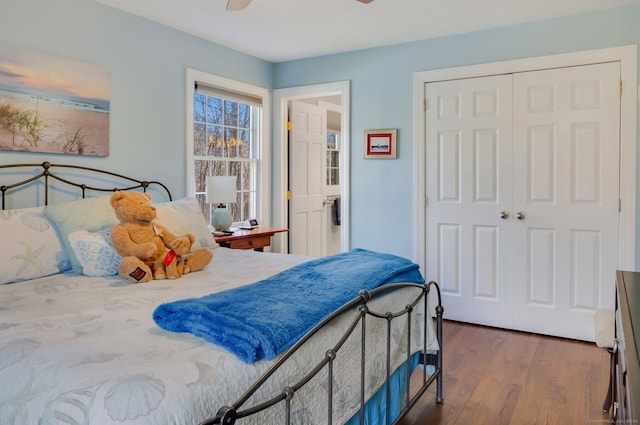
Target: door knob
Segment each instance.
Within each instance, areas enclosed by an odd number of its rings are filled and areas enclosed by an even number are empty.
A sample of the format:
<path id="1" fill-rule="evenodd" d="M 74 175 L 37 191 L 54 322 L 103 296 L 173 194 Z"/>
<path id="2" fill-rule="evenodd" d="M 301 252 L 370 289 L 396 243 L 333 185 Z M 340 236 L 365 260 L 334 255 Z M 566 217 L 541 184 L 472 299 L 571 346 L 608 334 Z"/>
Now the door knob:
<path id="1" fill-rule="evenodd" d="M 524 220 L 526 218 L 526 214 L 524 212 L 520 211 L 516 213 L 516 218 L 519 220 Z"/>
<path id="2" fill-rule="evenodd" d="M 509 217 L 509 212 L 507 211 L 501 211 L 499 215 L 501 219 L 508 219 Z"/>

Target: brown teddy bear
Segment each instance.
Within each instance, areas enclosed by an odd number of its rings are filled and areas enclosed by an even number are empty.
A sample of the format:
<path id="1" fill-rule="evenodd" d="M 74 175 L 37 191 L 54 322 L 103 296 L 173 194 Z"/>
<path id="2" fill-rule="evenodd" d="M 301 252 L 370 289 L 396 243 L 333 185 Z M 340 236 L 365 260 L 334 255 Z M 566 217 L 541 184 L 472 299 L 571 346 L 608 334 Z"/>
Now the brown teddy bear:
<path id="1" fill-rule="evenodd" d="M 186 273 L 202 270 L 211 260 L 213 255 L 209 249 L 203 247 L 189 254 L 196 237 L 192 234 L 177 236 L 156 221 L 156 211 L 149 193 L 116 191 L 112 196 L 110 201 L 117 217 L 121 223 L 112 228 L 111 237 L 111 243 L 116 252 L 123 257 L 119 267 L 119 274 L 124 278 L 137 282 L 148 282 L 154 279 L 175 279 Z"/>

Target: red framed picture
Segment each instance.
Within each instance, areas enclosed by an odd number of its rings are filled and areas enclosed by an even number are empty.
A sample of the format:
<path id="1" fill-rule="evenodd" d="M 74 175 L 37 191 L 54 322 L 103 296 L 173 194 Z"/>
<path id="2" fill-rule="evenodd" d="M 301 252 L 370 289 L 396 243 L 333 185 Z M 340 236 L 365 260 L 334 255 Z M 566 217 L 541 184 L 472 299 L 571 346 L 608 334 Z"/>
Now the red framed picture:
<path id="1" fill-rule="evenodd" d="M 364 159 L 396 159 L 396 137 L 397 129 L 385 129 L 383 130 L 365 130 L 364 141 Z"/>

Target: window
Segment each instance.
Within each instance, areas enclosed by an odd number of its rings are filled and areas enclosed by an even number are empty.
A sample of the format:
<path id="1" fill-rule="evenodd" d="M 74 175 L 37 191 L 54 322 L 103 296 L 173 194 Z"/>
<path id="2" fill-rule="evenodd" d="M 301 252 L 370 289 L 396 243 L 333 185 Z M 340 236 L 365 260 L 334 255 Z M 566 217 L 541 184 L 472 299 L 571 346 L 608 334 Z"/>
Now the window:
<path id="1" fill-rule="evenodd" d="M 340 172 L 340 134 L 330 130 L 327 133 L 327 163 L 326 186 L 339 186 L 340 184 L 339 178 Z"/>
<path id="2" fill-rule="evenodd" d="M 262 106 L 266 92 L 254 87 L 190 70 L 188 82 L 193 84 L 191 90 L 187 90 L 190 105 L 187 109 L 188 137 L 187 149 L 188 193 L 198 199 L 206 218 L 210 220 L 213 205 L 206 203 L 206 177 L 210 175 L 223 176 L 237 176 L 237 201 L 227 206 L 235 223 L 255 218 L 263 222 L 265 208 L 261 207 L 263 176 L 263 143 L 265 131 L 263 127 L 264 112 Z"/>

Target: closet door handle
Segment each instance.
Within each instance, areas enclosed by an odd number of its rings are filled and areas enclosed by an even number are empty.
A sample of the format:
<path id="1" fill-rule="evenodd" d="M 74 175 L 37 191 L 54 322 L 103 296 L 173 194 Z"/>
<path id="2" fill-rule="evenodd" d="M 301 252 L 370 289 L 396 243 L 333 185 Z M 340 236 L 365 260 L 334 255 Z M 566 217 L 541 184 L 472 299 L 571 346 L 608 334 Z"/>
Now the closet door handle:
<path id="1" fill-rule="evenodd" d="M 505 219 L 505 220 L 509 218 L 509 212 L 507 211 L 501 211 L 499 214 L 499 215 L 501 219 Z"/>
<path id="2" fill-rule="evenodd" d="M 521 221 L 525 219 L 526 218 L 526 214 L 524 212 L 520 211 L 516 213 L 516 218 Z"/>

